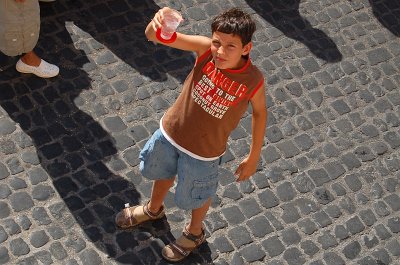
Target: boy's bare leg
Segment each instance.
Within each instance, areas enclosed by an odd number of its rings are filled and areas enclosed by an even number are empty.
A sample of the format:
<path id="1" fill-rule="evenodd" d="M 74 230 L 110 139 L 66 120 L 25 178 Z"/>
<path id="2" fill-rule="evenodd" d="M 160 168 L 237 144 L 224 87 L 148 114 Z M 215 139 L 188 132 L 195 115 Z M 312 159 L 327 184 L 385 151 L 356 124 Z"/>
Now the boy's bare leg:
<path id="1" fill-rule="evenodd" d="M 154 181 L 150 201 L 148 205 L 148 209 L 153 213 L 157 213 L 160 209 L 167 193 L 174 183 L 175 179 L 175 177 L 174 177 L 170 179 L 166 179 L 158 180 Z"/>
<path id="2" fill-rule="evenodd" d="M 203 221 L 211 204 L 211 198 L 209 198 L 203 205 L 202 207 L 195 209 L 192 210 L 192 215 L 191 220 L 188 226 L 187 225 L 187 230 L 192 234 L 197 236 L 201 234 L 202 232 Z"/>

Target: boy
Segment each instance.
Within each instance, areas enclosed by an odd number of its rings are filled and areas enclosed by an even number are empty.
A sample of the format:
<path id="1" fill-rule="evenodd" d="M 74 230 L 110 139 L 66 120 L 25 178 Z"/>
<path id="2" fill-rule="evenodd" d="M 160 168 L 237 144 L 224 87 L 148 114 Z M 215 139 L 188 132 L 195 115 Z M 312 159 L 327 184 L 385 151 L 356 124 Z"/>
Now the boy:
<path id="1" fill-rule="evenodd" d="M 163 8 L 157 12 L 145 31 L 147 39 L 175 48 L 195 52 L 197 56 L 194 68 L 184 82 L 182 91 L 173 106 L 165 113 L 160 122 L 160 127 L 146 144 L 140 155 L 140 170 L 145 177 L 154 180 L 150 201 L 146 205 L 130 207 L 127 216 L 123 210 L 116 217 L 116 224 L 123 228 L 133 227 L 146 221 L 162 218 L 164 213 L 163 199 L 174 182 L 176 174 L 178 178 L 175 196 L 175 201 L 178 207 L 192 211 L 191 221 L 183 230 L 183 235 L 162 249 L 162 256 L 169 261 L 180 261 L 190 254 L 193 250 L 205 241 L 203 222 L 218 184 L 218 167 L 221 157 L 224 153 L 229 135 L 238 124 L 249 103 L 252 105 L 252 142 L 249 155 L 242 161 L 235 173 L 238 177 L 237 181 L 245 180 L 255 173 L 260 155 L 265 129 L 267 116 L 263 75 L 250 61 L 249 54 L 252 47 L 251 37 L 255 30 L 255 24 L 249 15 L 238 9 L 231 9 L 217 16 L 212 23 L 212 38 L 177 33 L 174 41 L 170 43 L 162 43 L 156 36 L 156 32 L 161 27 L 164 12 L 168 12 L 168 8 Z"/>

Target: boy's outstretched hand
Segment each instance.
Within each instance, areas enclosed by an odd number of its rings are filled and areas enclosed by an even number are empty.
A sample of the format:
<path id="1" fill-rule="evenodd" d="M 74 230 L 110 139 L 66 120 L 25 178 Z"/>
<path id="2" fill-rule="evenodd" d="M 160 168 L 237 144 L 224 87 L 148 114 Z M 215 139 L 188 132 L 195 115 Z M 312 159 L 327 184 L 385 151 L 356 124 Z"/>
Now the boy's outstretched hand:
<path id="1" fill-rule="evenodd" d="M 162 27 L 162 23 L 164 18 L 163 13 L 167 10 L 172 10 L 168 7 L 165 7 L 161 9 L 156 13 L 155 14 L 152 20 L 152 26 L 154 31 L 156 32 L 158 28 L 160 28 Z"/>
<path id="2" fill-rule="evenodd" d="M 258 161 L 258 159 L 251 159 L 250 157 L 246 157 L 240 164 L 235 172 L 235 174 L 237 177 L 236 182 L 238 182 L 246 180 L 250 177 L 256 172 Z"/>

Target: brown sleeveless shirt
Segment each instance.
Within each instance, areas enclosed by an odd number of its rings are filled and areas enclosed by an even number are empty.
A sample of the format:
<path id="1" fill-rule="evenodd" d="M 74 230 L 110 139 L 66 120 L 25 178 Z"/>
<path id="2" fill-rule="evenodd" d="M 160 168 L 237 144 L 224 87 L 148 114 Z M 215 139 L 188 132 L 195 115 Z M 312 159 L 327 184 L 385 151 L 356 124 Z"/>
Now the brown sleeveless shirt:
<path id="1" fill-rule="evenodd" d="M 248 59 L 244 67 L 238 70 L 222 69 L 216 69 L 212 59 L 211 49 L 197 59 L 195 65 L 185 81 L 181 92 L 173 106 L 168 109 L 161 122 L 161 128 L 164 134 L 180 147 L 202 158 L 209 158 L 218 157 L 224 154 L 229 135 L 236 127 L 247 108 L 250 99 L 263 84 L 264 80 L 262 73 Z"/>

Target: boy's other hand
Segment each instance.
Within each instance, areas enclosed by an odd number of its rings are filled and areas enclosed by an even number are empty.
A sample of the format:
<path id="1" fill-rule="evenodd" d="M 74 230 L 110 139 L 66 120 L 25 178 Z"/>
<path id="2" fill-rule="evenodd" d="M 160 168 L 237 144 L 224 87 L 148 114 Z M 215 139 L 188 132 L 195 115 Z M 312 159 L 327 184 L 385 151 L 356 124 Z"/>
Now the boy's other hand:
<path id="1" fill-rule="evenodd" d="M 240 182 L 241 181 L 246 180 L 253 175 L 256 171 L 258 163 L 258 159 L 252 159 L 248 157 L 242 161 L 235 172 L 235 174 L 237 177 L 236 182 Z"/>

